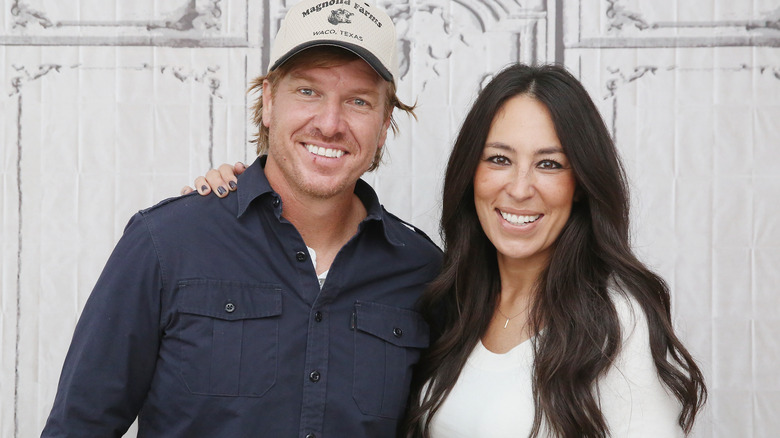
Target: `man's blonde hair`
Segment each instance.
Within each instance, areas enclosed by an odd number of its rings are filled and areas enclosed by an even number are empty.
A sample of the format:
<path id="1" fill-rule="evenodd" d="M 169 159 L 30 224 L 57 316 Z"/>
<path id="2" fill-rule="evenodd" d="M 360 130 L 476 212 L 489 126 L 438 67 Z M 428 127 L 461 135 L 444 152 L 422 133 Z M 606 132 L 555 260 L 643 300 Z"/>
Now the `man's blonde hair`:
<path id="1" fill-rule="evenodd" d="M 355 54 L 347 50 L 331 46 L 317 46 L 296 55 L 274 70 L 263 76 L 258 77 L 251 82 L 248 93 L 258 92 L 258 96 L 252 108 L 254 124 L 258 127 L 258 133 L 251 141 L 256 143 L 258 155 L 267 153 L 269 145 L 269 129 L 263 123 L 263 104 L 262 93 L 264 80 L 268 80 L 271 87 L 271 92 L 275 93 L 282 78 L 297 68 L 304 66 L 324 68 L 342 65 L 360 58 Z M 396 94 L 395 83 L 388 82 L 385 107 L 385 118 L 390 117 L 391 125 L 394 134 L 398 134 L 398 127 L 392 113 L 395 107 L 416 118 L 414 111 L 416 104 L 411 106 L 402 103 Z M 375 170 L 380 164 L 384 148 L 380 146 L 368 171 Z"/>

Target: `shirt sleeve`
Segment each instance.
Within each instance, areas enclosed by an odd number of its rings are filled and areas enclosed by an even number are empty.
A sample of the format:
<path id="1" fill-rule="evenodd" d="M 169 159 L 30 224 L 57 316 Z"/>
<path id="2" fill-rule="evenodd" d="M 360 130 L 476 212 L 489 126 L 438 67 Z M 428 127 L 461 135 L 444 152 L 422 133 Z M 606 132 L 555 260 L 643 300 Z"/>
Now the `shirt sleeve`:
<path id="1" fill-rule="evenodd" d="M 160 339 L 160 292 L 162 288 L 161 269 L 152 238 L 143 216 L 139 213 L 131 219 L 108 261 L 83 309 L 65 360 L 52 410 L 41 437 L 121 437 L 133 422 L 144 401 L 154 372 Z"/>
<path id="2" fill-rule="evenodd" d="M 677 422 L 681 407 L 676 398 L 669 392 L 659 377 L 650 351 L 649 334 L 646 316 L 638 304 L 614 292 L 612 298 L 615 303 L 620 321 L 623 341 L 622 348 L 614 364 L 599 383 L 599 393 L 602 410 L 611 432 L 611 436 L 634 438 L 681 437 L 685 434 Z"/>

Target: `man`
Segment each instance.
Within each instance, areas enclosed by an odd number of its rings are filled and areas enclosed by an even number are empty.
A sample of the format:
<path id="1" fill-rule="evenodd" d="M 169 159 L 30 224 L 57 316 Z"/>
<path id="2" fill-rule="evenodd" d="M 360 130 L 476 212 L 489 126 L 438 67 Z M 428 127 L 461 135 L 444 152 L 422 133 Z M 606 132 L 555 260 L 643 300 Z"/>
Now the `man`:
<path id="1" fill-rule="evenodd" d="M 405 407 L 412 368 L 429 342 L 428 327 L 414 308 L 417 298 L 440 268 L 440 250 L 420 233 L 383 210 L 373 191 L 359 176 L 377 164 L 390 125 L 393 106 L 410 110 L 394 96 L 397 76 L 394 27 L 386 13 L 362 2 L 305 0 L 288 11 L 272 48 L 270 74 L 255 81 L 253 88 L 263 90 L 255 109 L 259 150 L 265 154 L 241 175 L 236 195 L 226 199 L 192 196 L 170 199 L 133 216 L 84 308 L 64 365 L 57 396 L 42 436 L 121 436 L 138 415 L 140 437 L 394 437 Z"/>

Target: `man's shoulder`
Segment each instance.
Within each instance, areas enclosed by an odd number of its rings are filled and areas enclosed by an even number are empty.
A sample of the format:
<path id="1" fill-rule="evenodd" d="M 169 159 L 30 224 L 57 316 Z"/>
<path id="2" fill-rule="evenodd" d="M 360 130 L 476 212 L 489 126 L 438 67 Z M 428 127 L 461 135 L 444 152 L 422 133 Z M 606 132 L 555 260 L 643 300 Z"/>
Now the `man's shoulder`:
<path id="1" fill-rule="evenodd" d="M 210 195 L 206 196 L 202 196 L 195 192 L 188 193 L 190 194 L 167 198 L 154 205 L 139 211 L 142 216 L 149 218 L 177 217 L 193 215 L 201 215 L 206 216 L 214 214 L 235 212 L 236 196 L 230 196 L 221 199 Z"/>
<path id="2" fill-rule="evenodd" d="M 382 206 L 386 219 L 385 221 L 388 228 L 392 229 L 395 234 L 400 237 L 406 242 L 411 242 L 424 248 L 433 251 L 439 256 L 441 255 L 442 251 L 434 241 L 421 229 L 391 213 Z"/>
<path id="3" fill-rule="evenodd" d="M 186 195 L 175 196 L 164 199 L 156 204 L 139 211 L 142 215 L 156 214 L 154 212 L 158 210 L 165 209 L 176 209 L 174 208 L 185 206 L 189 204 L 187 201 L 188 198 L 193 198 L 199 194 L 194 191 Z"/>
<path id="4" fill-rule="evenodd" d="M 184 234 L 202 231 L 204 227 L 212 227 L 217 226 L 224 229 L 234 222 L 237 217 L 237 210 L 236 195 L 223 198 L 218 198 L 214 196 L 201 196 L 195 192 L 189 194 L 165 199 L 150 207 L 140 210 L 136 216 L 143 218 L 144 222 L 154 231 L 177 234 Z"/>

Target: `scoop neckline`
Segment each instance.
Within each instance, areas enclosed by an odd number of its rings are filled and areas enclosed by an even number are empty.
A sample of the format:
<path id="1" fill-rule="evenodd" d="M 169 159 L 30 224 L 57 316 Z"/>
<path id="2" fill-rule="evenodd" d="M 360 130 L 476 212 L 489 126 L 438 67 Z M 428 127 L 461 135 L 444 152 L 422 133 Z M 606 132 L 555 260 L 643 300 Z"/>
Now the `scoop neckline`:
<path id="1" fill-rule="evenodd" d="M 483 350 L 491 355 L 498 356 L 505 356 L 511 354 L 522 347 L 526 345 L 530 345 L 531 341 L 534 337 L 533 336 L 529 338 L 516 345 L 509 350 L 503 353 L 498 353 L 494 352 L 486 347 L 483 342 L 481 338 L 479 339 L 478 346 Z"/>

